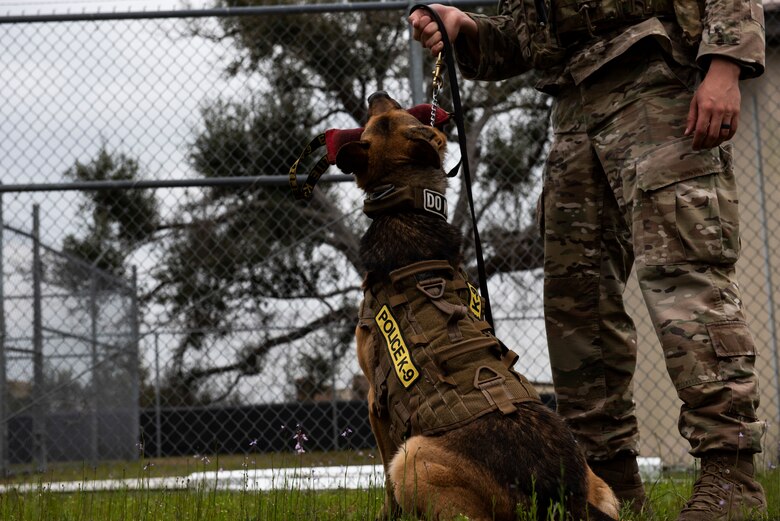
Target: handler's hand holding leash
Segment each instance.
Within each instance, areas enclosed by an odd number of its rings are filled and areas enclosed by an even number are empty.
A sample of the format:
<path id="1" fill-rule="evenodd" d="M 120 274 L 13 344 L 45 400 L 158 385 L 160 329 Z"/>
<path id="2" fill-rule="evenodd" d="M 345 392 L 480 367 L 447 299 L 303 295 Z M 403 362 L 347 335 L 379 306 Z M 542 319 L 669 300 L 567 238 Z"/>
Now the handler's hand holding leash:
<path id="1" fill-rule="evenodd" d="M 437 23 L 425 9 L 417 9 L 410 13 L 408 20 L 412 28 L 412 36 L 426 48 L 430 50 L 432 55 L 436 56 L 444 51 L 444 44 L 442 40 L 442 34 Z M 429 8 L 435 11 L 440 18 L 446 30 L 449 41 L 453 42 L 461 33 L 468 37 L 477 37 L 477 25 L 470 17 L 457 8 L 438 4 L 430 4 Z"/>

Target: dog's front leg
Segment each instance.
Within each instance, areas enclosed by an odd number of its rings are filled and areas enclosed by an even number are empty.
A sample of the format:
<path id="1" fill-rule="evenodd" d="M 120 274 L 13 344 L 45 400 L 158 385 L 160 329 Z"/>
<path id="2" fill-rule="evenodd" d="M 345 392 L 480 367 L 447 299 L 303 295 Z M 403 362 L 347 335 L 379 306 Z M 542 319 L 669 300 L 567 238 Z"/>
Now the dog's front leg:
<path id="1" fill-rule="evenodd" d="M 369 420 L 377 445 L 383 465 L 385 474 L 385 502 L 379 515 L 378 519 L 385 520 L 395 519 L 400 516 L 401 511 L 400 507 L 395 498 L 393 484 L 390 478 L 389 467 L 390 462 L 397 449 L 390 440 L 389 433 L 389 420 L 385 418 L 380 418 L 375 415 L 372 406 L 373 402 L 372 398 L 373 390 L 369 391 Z"/>
<path id="2" fill-rule="evenodd" d="M 373 359 L 373 344 L 370 329 L 359 325 L 356 330 L 356 339 L 358 359 L 359 364 L 368 381 L 369 387 L 367 399 L 370 425 L 375 438 L 385 474 L 385 501 L 378 518 L 382 520 L 396 519 L 400 514 L 400 507 L 395 499 L 393 485 L 390 480 L 388 470 L 390 462 L 397 449 L 393 444 L 389 436 L 390 428 L 390 419 L 388 415 L 381 417 L 377 414 L 378 408 L 376 403 L 375 378 L 374 372 L 376 368 Z"/>

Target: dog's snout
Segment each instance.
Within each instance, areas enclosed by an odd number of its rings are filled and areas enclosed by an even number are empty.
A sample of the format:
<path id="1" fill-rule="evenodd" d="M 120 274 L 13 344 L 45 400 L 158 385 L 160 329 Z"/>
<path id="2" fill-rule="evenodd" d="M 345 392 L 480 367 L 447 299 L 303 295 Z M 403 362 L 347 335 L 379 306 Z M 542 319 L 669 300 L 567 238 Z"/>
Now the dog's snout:
<path id="1" fill-rule="evenodd" d="M 377 91 L 368 98 L 369 117 L 387 112 L 388 111 L 401 108 L 400 104 L 392 98 L 384 91 Z"/>
<path id="2" fill-rule="evenodd" d="M 386 91 L 377 91 L 369 96 L 367 100 L 369 106 L 374 102 L 381 98 L 385 99 L 389 99 L 390 98 Z"/>

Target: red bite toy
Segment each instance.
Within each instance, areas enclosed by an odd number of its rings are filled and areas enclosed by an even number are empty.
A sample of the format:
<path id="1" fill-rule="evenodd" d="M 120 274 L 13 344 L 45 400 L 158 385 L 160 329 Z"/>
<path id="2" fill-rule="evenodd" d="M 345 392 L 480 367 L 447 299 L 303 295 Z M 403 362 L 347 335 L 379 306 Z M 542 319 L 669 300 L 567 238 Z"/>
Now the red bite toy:
<path id="1" fill-rule="evenodd" d="M 298 199 L 309 200 L 312 196 L 314 186 L 321 176 L 329 166 L 335 164 L 338 151 L 345 143 L 359 140 L 364 128 L 348 129 L 329 129 L 315 137 L 306 147 L 289 170 L 289 182 L 294 195 Z M 298 185 L 297 174 L 297 169 L 301 161 L 322 146 L 326 146 L 326 153 L 315 165 L 309 173 L 306 180 L 302 185 Z M 430 124 L 432 112 L 432 104 L 419 104 L 407 110 L 423 123 Z M 437 106 L 433 126 L 440 129 L 450 120 L 451 114 Z"/>

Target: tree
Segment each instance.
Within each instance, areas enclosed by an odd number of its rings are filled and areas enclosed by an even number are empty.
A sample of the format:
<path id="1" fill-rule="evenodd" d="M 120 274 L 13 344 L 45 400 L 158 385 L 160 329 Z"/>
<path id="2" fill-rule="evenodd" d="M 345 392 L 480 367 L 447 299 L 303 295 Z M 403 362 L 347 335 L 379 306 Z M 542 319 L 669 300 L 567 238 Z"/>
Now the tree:
<path id="1" fill-rule="evenodd" d="M 123 218 L 106 212 L 112 226 L 95 225 L 89 238 L 98 244 L 99 255 L 87 249 L 86 239 L 70 248 L 85 247 L 87 259 L 97 259 L 120 271 L 124 249 L 114 247 L 153 228 L 167 230 L 163 253 L 147 303 L 165 311 L 163 320 L 184 330 L 167 371 L 167 395 L 177 395 L 181 405 L 227 398 L 243 377 L 256 374 L 268 363 L 267 357 L 279 348 L 305 340 L 308 346 L 350 345 L 360 294 L 359 238 L 367 223 L 344 198 L 343 188 L 320 184 L 307 205 L 294 200 L 287 187 L 211 188 L 182 207 L 176 222 L 162 223 L 142 218 L 138 235 L 117 225 Z M 190 143 L 189 158 L 192 169 L 204 178 L 287 174 L 287 170 L 312 136 L 328 127 L 360 126 L 366 120 L 366 97 L 376 90 L 386 90 L 399 100 L 409 91 L 408 30 L 404 14 L 397 11 L 342 12 L 226 17 L 213 27 L 206 22 L 191 26 L 191 36 L 231 45 L 235 56 L 224 67 L 230 78 L 244 78 L 253 89 L 246 99 L 219 98 L 202 101 L 200 128 Z M 532 89 L 533 78 L 522 77 L 498 83 L 464 82 L 460 85 L 467 131 L 466 137 L 488 270 L 491 275 L 540 267 L 540 241 L 522 196 L 529 194 L 539 175 L 548 136 L 549 101 Z M 469 217 L 462 176 L 451 182 L 458 199 L 451 209 L 451 221 L 465 232 L 465 259 L 474 258 Z M 324 355 L 312 347 L 298 359 L 314 382 L 329 374 L 320 362 L 344 355 L 345 348 Z M 234 327 L 252 316 L 254 333 L 238 335 Z M 219 0 L 219 7 L 241 7 L 254 3 L 247 0 Z M 306 313 L 290 312 L 285 303 L 306 302 Z M 217 349 L 228 356 L 216 363 L 204 354 Z M 221 393 L 209 385 L 216 377 L 225 382 Z M 449 106 L 447 90 L 440 97 L 442 106 Z"/>
<path id="2" fill-rule="evenodd" d="M 54 279 L 65 287 L 76 290 L 97 280 L 100 286 L 108 284 L 107 277 L 94 275 L 105 274 L 121 277 L 126 275 L 126 260 L 129 254 L 142 243 L 150 239 L 158 229 L 159 221 L 158 204 L 152 192 L 141 190 L 108 189 L 88 192 L 80 206 L 81 214 L 85 217 L 84 235 L 68 234 L 63 241 L 62 250 L 66 254 L 57 261 L 54 268 Z M 122 153 L 110 153 L 103 145 L 94 160 L 87 163 L 78 162 L 65 173 L 65 177 L 77 181 L 123 181 L 140 179 L 140 168 L 138 162 Z"/>

